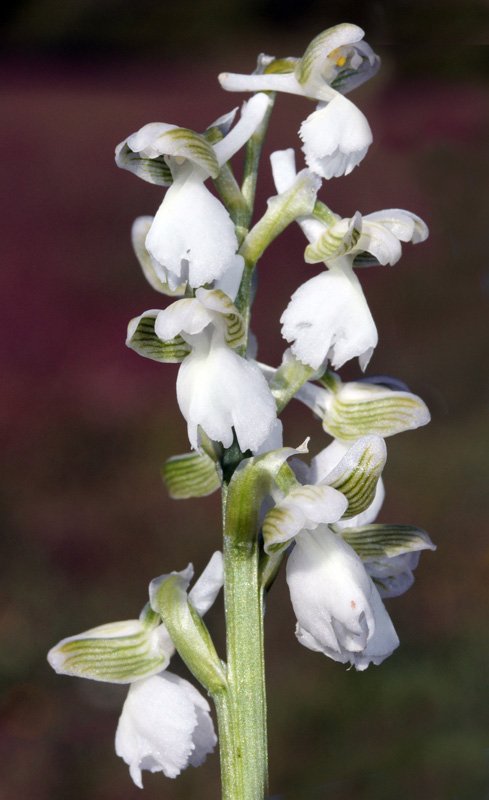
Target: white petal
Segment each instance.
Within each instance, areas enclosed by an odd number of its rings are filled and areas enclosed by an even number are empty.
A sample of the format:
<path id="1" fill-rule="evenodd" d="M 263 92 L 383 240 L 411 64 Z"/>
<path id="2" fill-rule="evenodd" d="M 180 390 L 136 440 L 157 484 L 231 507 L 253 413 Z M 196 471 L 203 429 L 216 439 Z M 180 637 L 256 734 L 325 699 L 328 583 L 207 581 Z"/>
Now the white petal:
<path id="1" fill-rule="evenodd" d="M 347 452 L 349 445 L 334 439 L 332 443 L 322 450 L 311 460 L 310 471 L 310 479 L 311 483 L 318 483 L 324 480 L 333 470 L 338 464 Z"/>
<path id="2" fill-rule="evenodd" d="M 363 219 L 361 235 L 355 246 L 355 251 L 365 251 L 372 254 L 377 260 L 382 265 L 388 264 L 393 265 L 399 260 L 402 254 L 402 248 L 398 237 L 384 225 Z"/>
<path id="3" fill-rule="evenodd" d="M 287 308 L 281 317 L 283 338 L 292 343 L 292 351 L 299 360 L 317 370 L 329 358 L 334 368 L 338 368 L 355 356 L 368 358 L 377 344 L 377 331 L 360 285 L 353 273 L 347 274 L 341 269 L 322 273 L 303 284 L 293 295 Z"/>
<path id="4" fill-rule="evenodd" d="M 156 261 L 169 273 L 173 273 L 176 283 L 181 283 L 188 279 L 191 287 L 197 287 L 222 277 L 227 270 L 236 268 L 243 263 L 242 257 L 237 254 L 238 244 L 233 223 L 223 204 L 208 191 L 196 169 L 186 169 L 182 178 L 178 177 L 168 190 L 161 205 L 156 214 L 146 239 L 146 248 Z"/>
<path id="5" fill-rule="evenodd" d="M 189 764 L 197 765 L 213 750 L 216 740 L 207 702 L 190 683 L 171 673 L 166 672 L 141 681 L 137 681 L 131 686 L 120 717 L 115 740 L 116 753 L 129 765 L 131 777 L 136 785 L 142 788 L 141 770 L 146 769 L 152 772 L 162 771 L 167 777 L 174 778 Z"/>
<path id="6" fill-rule="evenodd" d="M 376 222 L 387 228 L 400 240 L 406 242 L 418 243 L 424 241 L 429 236 L 429 231 L 425 222 L 418 216 L 411 212 L 400 209 L 386 209 L 365 215 L 363 219 L 369 221 Z"/>
<path id="7" fill-rule="evenodd" d="M 199 577 L 189 594 L 189 600 L 200 616 L 203 616 L 213 604 L 224 582 L 223 558 L 221 551 L 215 551 L 206 567 Z"/>
<path id="8" fill-rule="evenodd" d="M 243 104 L 240 118 L 238 122 L 225 137 L 214 145 L 214 151 L 219 164 L 222 165 L 228 161 L 248 140 L 253 134 L 262 121 L 271 102 L 268 96 L 263 93 L 259 93 Z"/>
<path id="9" fill-rule="evenodd" d="M 255 455 L 261 455 L 271 451 L 277 450 L 283 447 L 283 425 L 280 419 L 277 418 L 274 422 L 272 426 L 269 434 L 259 447 L 254 452 Z"/>
<path id="10" fill-rule="evenodd" d="M 329 486 L 304 485 L 295 487 L 268 512 L 263 522 L 264 547 L 267 554 L 281 548 L 304 531 L 310 532 L 322 524 L 336 522 L 347 509 L 348 501 L 342 493 Z"/>
<path id="11" fill-rule="evenodd" d="M 270 157 L 273 178 L 276 189 L 279 194 L 288 190 L 293 184 L 296 178 L 295 153 L 292 147 L 285 150 L 273 152 Z"/>
<path id="12" fill-rule="evenodd" d="M 138 131 L 130 135 L 127 139 L 127 144 L 132 151 L 148 158 L 155 158 L 166 153 L 166 149 L 159 146 L 160 141 L 166 142 L 166 139 L 160 140 L 160 137 L 172 130 L 176 130 L 178 126 L 171 124 L 155 122 L 146 124 Z"/>
<path id="13" fill-rule="evenodd" d="M 318 109 L 309 116 L 301 125 L 300 136 L 303 142 L 303 149 L 308 166 L 316 173 L 326 178 L 337 177 L 351 172 L 354 167 L 358 165 L 365 155 L 372 141 L 372 134 L 366 118 L 355 105 L 338 93 L 326 106 L 319 104 Z"/>
<path id="14" fill-rule="evenodd" d="M 226 448 L 232 444 L 234 427 L 240 448 L 244 452 L 249 449 L 256 452 L 270 433 L 276 418 L 275 403 L 266 381 L 257 365 L 239 356 L 225 344 L 215 344 L 206 352 L 195 349 L 181 365 L 177 380 L 177 397 L 181 411 L 187 422 L 190 443 L 195 449 L 198 445 L 198 429 L 199 424 L 212 440 L 221 442 Z"/>
<path id="15" fill-rule="evenodd" d="M 312 459 L 308 475 L 308 478 L 311 483 L 318 483 L 327 479 L 330 474 L 340 462 L 348 451 L 349 445 L 335 439 L 329 446 L 325 448 Z M 377 482 L 376 489 L 373 501 L 366 510 L 356 516 L 344 521 L 340 520 L 335 524 L 337 528 L 342 528 L 355 527 L 370 524 L 376 519 L 385 498 L 385 488 L 381 477 Z"/>
<path id="16" fill-rule="evenodd" d="M 395 631 L 379 596 L 361 561 L 351 548 L 325 526 L 321 526 L 313 532 L 303 532 L 297 539 L 296 545 L 287 562 L 287 579 L 298 624 L 297 634 L 300 641 L 306 646 L 322 652 L 337 661 L 354 664 L 357 669 L 364 669 L 370 662 L 378 663 L 392 653 L 399 643 Z"/>
<path id="17" fill-rule="evenodd" d="M 233 301 L 236 297 L 240 286 L 244 268 L 244 259 L 237 255 L 231 265 L 224 273 L 221 277 L 214 282 L 213 288 L 219 289 L 229 296 Z"/>
<path id="18" fill-rule="evenodd" d="M 217 77 L 223 89 L 230 91 L 246 92 L 279 91 L 304 96 L 305 91 L 292 72 L 280 74 L 275 73 L 265 74 L 254 74 L 250 75 L 230 73 L 222 73 Z"/>
<path id="19" fill-rule="evenodd" d="M 155 322 L 155 334 L 163 341 L 168 341 L 182 333 L 196 335 L 203 332 L 207 326 L 214 322 L 215 315 L 201 303 L 194 298 L 187 298 L 176 301 L 162 311 L 158 311 Z"/>

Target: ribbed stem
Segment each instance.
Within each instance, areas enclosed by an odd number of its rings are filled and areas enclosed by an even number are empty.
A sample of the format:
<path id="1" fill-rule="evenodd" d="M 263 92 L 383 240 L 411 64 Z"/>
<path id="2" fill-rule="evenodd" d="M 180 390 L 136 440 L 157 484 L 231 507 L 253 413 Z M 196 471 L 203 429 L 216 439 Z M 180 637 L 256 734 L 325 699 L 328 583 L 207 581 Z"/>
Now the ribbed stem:
<path id="1" fill-rule="evenodd" d="M 227 690 L 215 698 L 219 724 L 223 800 L 263 800 L 267 785 L 267 773 L 268 767 L 266 721 L 266 700 L 263 637 L 263 592 L 260 587 L 258 549 L 257 541 L 243 543 L 226 536 L 224 540 L 225 604 L 227 647 Z"/>

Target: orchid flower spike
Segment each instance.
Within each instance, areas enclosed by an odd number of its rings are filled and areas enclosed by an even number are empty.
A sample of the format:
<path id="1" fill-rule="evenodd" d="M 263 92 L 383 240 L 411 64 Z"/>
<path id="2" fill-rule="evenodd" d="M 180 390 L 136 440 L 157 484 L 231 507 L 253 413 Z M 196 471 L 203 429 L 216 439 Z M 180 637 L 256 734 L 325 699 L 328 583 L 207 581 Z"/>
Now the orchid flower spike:
<path id="1" fill-rule="evenodd" d="M 199 447 L 199 425 L 212 441 L 222 442 L 224 447 L 230 447 L 233 441 L 233 428 L 241 451 L 257 451 L 272 431 L 276 420 L 275 403 L 265 378 L 255 362 L 239 355 L 234 351 L 244 345 L 244 330 L 242 318 L 228 296 L 219 290 L 201 289 L 197 290 L 196 297 L 176 301 L 165 310 L 157 313 L 154 328 L 155 335 L 164 342 L 180 336 L 192 351 L 183 360 L 177 377 L 177 397 L 180 409 L 187 422 L 189 439 L 193 448 Z"/>
<path id="2" fill-rule="evenodd" d="M 363 220 L 359 212 L 350 219 L 343 219 L 328 211 L 328 223 L 311 215 L 297 219 L 310 244 L 305 250 L 305 260 L 310 263 L 323 262 L 328 270 L 307 281 L 297 289 L 281 318 L 283 336 L 291 345 L 292 353 L 301 361 L 318 370 L 329 361 L 336 370 L 353 357 L 358 357 L 361 369 L 365 371 L 378 340 L 378 334 L 361 286 L 353 268 L 363 263 L 395 263 L 401 255 L 400 241 L 420 242 L 427 238 L 428 230 L 424 222 L 414 214 L 400 209 L 393 209 L 366 215 Z M 271 159 L 276 190 L 281 193 L 290 189 L 296 179 L 294 150 L 273 152 Z"/>
<path id="3" fill-rule="evenodd" d="M 256 72 L 251 75 L 224 73 L 218 76 L 222 87 L 230 91 L 280 91 L 303 96 L 319 101 L 316 109 L 302 124 L 299 132 L 307 164 L 315 172 L 325 178 L 337 177 L 351 172 L 364 157 L 372 141 L 372 134 L 365 116 L 343 94 L 355 88 L 375 74 L 381 62 L 368 44 L 363 41 L 364 31 L 356 25 L 345 23 L 323 31 L 310 43 L 302 58 L 275 59 L 269 56 L 260 56 Z"/>
<path id="4" fill-rule="evenodd" d="M 234 225 L 225 206 L 203 185 L 208 177 L 216 178 L 221 168 L 250 138 L 264 117 L 270 102 L 266 94 L 258 94 L 243 105 L 241 116 L 236 125 L 219 141 L 213 145 L 204 136 L 188 129 L 165 123 L 149 123 L 119 144 L 116 149 L 116 163 L 147 181 L 169 187 L 161 204 L 147 231 L 144 245 L 151 259 L 151 273 L 173 292 L 186 283 L 195 288 L 219 279 L 229 272 L 241 274 L 244 259 L 237 254 L 238 244 Z"/>

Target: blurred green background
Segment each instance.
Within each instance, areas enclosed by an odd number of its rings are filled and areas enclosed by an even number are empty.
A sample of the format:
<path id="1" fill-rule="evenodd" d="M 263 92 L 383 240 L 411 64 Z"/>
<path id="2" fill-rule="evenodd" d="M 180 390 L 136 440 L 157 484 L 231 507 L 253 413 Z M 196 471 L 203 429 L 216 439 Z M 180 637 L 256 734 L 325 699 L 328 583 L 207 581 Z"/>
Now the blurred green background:
<path id="1" fill-rule="evenodd" d="M 380 521 L 414 523 L 430 531 L 439 551 L 423 555 L 413 589 L 387 604 L 401 639 L 401 648 L 381 666 L 359 674 L 300 647 L 293 634 L 294 620 L 282 574 L 267 603 L 267 639 L 270 721 L 271 797 L 295 800 L 482 800 L 489 797 L 489 556 L 487 465 L 488 432 L 489 166 L 489 8 L 487 2 L 317 2 L 313 0 L 215 0 L 174 3 L 120 0 L 33 1 L 3 4 L 1 200 L 3 268 L 0 274 L 3 322 L 0 403 L 3 410 L 0 665 L 2 689 L 0 725 L 0 800 L 129 800 L 141 796 L 113 750 L 113 737 L 125 689 L 54 676 L 44 654 L 57 639 L 103 622 L 135 616 L 146 601 L 146 585 L 155 575 L 193 563 L 199 571 L 219 542 L 218 497 L 177 503 L 168 499 L 158 473 L 166 456 L 187 450 L 185 427 L 177 410 L 174 388 L 176 368 L 142 360 L 123 346 L 129 318 L 162 302 L 143 281 L 129 243 L 130 224 L 137 215 L 155 213 L 161 191 L 114 168 L 113 146 L 147 121 L 160 120 L 200 129 L 241 100 L 220 91 L 215 77 L 220 70 L 251 71 L 258 52 L 298 56 L 316 32 L 344 20 L 359 23 L 384 61 L 380 74 L 352 96 L 370 120 L 375 140 L 365 161 L 351 176 L 324 184 L 322 198 L 341 214 L 401 206 L 427 219 L 432 238 L 420 247 L 406 247 L 399 265 L 363 272 L 361 277 L 381 341 L 367 373 L 400 377 L 428 402 L 434 419 L 429 427 L 388 440 L 387 496 Z M 262 261 L 254 325 L 262 360 L 278 363 L 282 350 L 278 320 L 291 292 L 316 269 L 302 265 L 303 237 L 291 228 Z M 219 798 L 218 759 L 214 755 L 199 770 L 189 769 L 177 781 L 146 775 L 144 797 L 170 800 Z M 279 97 L 267 149 L 299 144 L 295 131 L 312 106 L 297 98 Z M 315 451 L 328 441 L 306 409 L 296 406 L 286 410 L 286 443 L 295 444 L 312 434 Z M 267 160 L 263 162 L 258 210 L 272 192 Z M 221 606 L 208 615 L 211 628 L 222 647 Z M 342 374 L 351 379 L 359 374 L 352 364 Z"/>

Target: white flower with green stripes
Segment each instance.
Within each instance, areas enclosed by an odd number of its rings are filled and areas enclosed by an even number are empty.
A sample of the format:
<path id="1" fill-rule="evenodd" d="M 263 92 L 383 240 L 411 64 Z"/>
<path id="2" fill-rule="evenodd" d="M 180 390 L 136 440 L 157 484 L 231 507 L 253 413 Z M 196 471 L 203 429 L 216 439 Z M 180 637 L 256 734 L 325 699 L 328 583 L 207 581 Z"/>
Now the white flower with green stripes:
<path id="1" fill-rule="evenodd" d="M 378 341 L 378 334 L 361 286 L 353 268 L 364 265 L 395 263 L 401 256 L 401 241 L 421 242 L 428 236 L 428 230 L 424 222 L 411 212 L 395 209 L 377 212 L 362 217 L 358 212 L 350 219 L 342 219 L 318 202 L 312 215 L 303 216 L 297 220 L 310 243 L 305 252 L 306 263 L 323 262 L 328 269 L 305 282 L 296 290 L 281 318 L 283 336 L 291 345 L 292 352 L 302 362 L 317 370 L 329 361 L 335 369 L 357 356 L 361 369 L 365 370 Z M 294 151 L 289 149 L 273 153 L 271 159 L 275 185 L 279 193 L 289 191 L 297 179 Z"/>
<path id="2" fill-rule="evenodd" d="M 209 178 L 217 178 L 223 165 L 247 142 L 263 119 L 269 105 L 266 94 L 258 94 L 244 104 L 240 120 L 220 141 L 212 145 L 205 136 L 188 129 L 165 123 L 149 123 L 119 144 L 116 149 L 116 164 L 149 182 L 169 187 L 161 204 L 145 235 L 145 247 L 149 255 L 150 268 L 159 282 L 174 292 L 187 284 L 194 288 L 222 279 L 226 273 L 237 274 L 233 282 L 238 288 L 243 266 L 243 257 L 237 254 L 238 244 L 235 227 L 225 206 L 203 184 Z"/>
<path id="3" fill-rule="evenodd" d="M 352 102 L 342 96 L 374 75 L 379 67 L 379 60 L 368 44 L 362 41 L 365 32 L 357 26 L 345 23 L 326 30 L 317 36 L 309 45 L 302 58 L 276 58 L 260 55 L 256 72 L 250 75 L 223 73 L 218 77 L 222 87 L 229 91 L 249 92 L 260 91 L 284 92 L 304 96 L 319 101 L 316 110 L 305 119 L 299 131 L 307 164 L 315 172 L 325 178 L 349 174 L 363 159 L 372 141 L 372 134 L 366 118 Z"/>
<path id="4" fill-rule="evenodd" d="M 134 783 L 142 789 L 142 770 L 161 772 L 174 779 L 187 765 L 198 766 L 214 748 L 216 739 L 208 702 L 189 682 L 166 670 L 175 647 L 166 627 L 158 614 L 147 604 L 139 619 L 110 623 L 64 639 L 51 649 L 48 655 L 48 661 L 57 673 L 113 683 L 131 684 L 118 724 L 115 741 L 116 753 L 128 764 Z M 218 550 L 211 558 L 206 568 L 186 597 L 194 613 L 202 617 L 214 602 L 223 584 L 222 555 Z M 160 585 L 170 578 L 177 578 L 187 588 L 193 576 L 193 567 L 189 564 L 186 569 L 155 580 L 151 585 Z"/>

